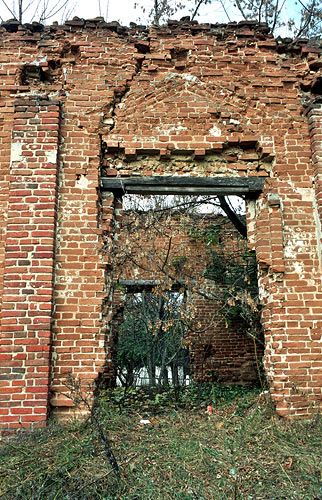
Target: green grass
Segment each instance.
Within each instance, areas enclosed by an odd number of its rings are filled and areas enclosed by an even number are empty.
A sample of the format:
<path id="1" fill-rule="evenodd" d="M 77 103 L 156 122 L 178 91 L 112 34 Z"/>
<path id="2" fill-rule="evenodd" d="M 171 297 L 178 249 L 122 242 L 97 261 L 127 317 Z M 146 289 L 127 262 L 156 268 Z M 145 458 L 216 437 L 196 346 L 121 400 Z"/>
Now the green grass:
<path id="1" fill-rule="evenodd" d="M 135 391 L 126 399 L 120 392 L 107 395 L 101 399 L 100 416 L 102 427 L 108 433 L 121 469 L 119 480 L 110 468 L 97 433 L 90 423 L 73 422 L 63 427 L 52 422 L 47 428 L 4 440 L 0 449 L 0 499 L 121 499 L 136 500 L 181 499 L 322 499 L 321 478 L 321 420 L 318 416 L 309 422 L 282 420 L 276 417 L 269 403 L 254 390 L 227 389 L 208 387 L 204 389 L 190 390 L 175 400 L 164 393 L 157 398 L 157 394 Z M 216 412 L 210 417 L 205 412 L 206 406 L 212 400 Z M 151 425 L 139 425 L 140 417 L 151 418 Z"/>

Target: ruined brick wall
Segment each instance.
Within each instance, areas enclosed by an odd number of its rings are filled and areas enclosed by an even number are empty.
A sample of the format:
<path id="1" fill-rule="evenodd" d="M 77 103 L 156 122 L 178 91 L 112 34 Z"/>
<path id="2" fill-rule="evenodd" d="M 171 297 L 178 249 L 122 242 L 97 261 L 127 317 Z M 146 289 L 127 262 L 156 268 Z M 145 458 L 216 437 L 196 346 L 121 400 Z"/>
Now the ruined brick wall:
<path id="1" fill-rule="evenodd" d="M 65 379 L 70 372 L 86 386 L 93 383 L 108 361 L 108 285 L 111 266 L 109 255 L 118 208 L 113 197 L 100 192 L 100 174 L 112 176 L 144 175 L 237 176 L 262 176 L 266 178 L 264 190 L 258 199 L 248 201 L 249 244 L 257 253 L 266 345 L 265 364 L 278 414 L 290 416 L 308 416 L 319 407 L 321 395 L 321 236 L 321 63 L 319 50 L 302 43 L 283 45 L 275 41 L 263 26 L 247 25 L 207 26 L 183 23 L 156 30 L 125 29 L 99 22 L 73 21 L 62 27 L 15 27 L 7 24 L 0 28 L 0 175 L 1 258 L 0 287 L 2 302 L 0 372 L 2 428 L 12 428 L 45 422 L 48 402 L 61 413 L 73 404 L 65 395 Z M 49 346 L 51 350 L 51 376 L 48 380 Z M 58 144 L 58 158 L 52 154 Z M 50 201 L 44 206 L 43 196 Z"/>
<path id="2" fill-rule="evenodd" d="M 193 381 L 218 381 L 226 383 L 249 384 L 258 381 L 258 368 L 261 364 L 263 353 L 261 341 L 254 345 L 254 341 L 249 337 L 240 324 L 229 325 L 222 310 L 223 286 L 205 278 L 205 274 L 212 264 L 212 252 L 223 254 L 232 263 L 241 261 L 241 257 L 247 250 L 247 244 L 227 218 L 221 215 L 179 213 L 175 210 L 141 213 L 135 211 L 124 211 L 113 257 L 114 266 L 113 311 L 111 349 L 115 354 L 117 349 L 117 335 L 122 323 L 122 313 L 127 293 L 146 289 L 151 290 L 155 283 L 157 293 L 163 293 L 181 283 L 187 291 L 188 314 L 187 323 L 191 325 L 184 339 L 184 343 L 189 348 L 190 366 Z M 115 371 L 105 378 L 115 380 Z"/>

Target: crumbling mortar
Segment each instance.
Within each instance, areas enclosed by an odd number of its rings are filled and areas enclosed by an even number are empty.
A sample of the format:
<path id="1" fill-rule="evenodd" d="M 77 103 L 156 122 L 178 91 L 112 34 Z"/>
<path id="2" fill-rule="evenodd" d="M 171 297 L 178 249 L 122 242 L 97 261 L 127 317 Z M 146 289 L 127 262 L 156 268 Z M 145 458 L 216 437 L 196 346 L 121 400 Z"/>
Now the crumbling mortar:
<path id="1" fill-rule="evenodd" d="M 112 103 L 111 102 L 110 116 L 112 120 L 108 134 L 111 134 L 116 125 L 117 108 L 121 107 L 122 103 L 131 89 L 131 85 L 134 80 L 138 77 L 142 69 L 143 63 L 146 57 L 142 56 L 143 57 L 138 59 L 135 65 L 135 69 L 130 79 L 126 80 L 123 90 L 120 92 L 114 90 L 114 97 Z"/>

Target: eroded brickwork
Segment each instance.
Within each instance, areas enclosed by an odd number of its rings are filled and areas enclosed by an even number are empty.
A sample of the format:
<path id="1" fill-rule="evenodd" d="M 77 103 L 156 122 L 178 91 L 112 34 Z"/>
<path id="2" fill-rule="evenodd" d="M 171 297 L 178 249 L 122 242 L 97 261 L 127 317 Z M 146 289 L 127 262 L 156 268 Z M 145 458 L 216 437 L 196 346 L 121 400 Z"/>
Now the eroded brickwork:
<path id="1" fill-rule="evenodd" d="M 62 27 L 13 27 L 9 24 L 0 29 L 0 100 L 1 189 L 0 206 L 1 228 L 1 279 L 3 310 L 1 354 L 1 426 L 7 428 L 45 420 L 45 400 L 61 411 L 73 404 L 65 396 L 65 378 L 70 373 L 91 386 L 106 366 L 108 314 L 102 320 L 102 311 L 108 309 L 106 299 L 110 269 L 108 228 L 114 216 L 102 213 L 104 201 L 100 195 L 100 166 L 104 176 L 173 175 L 236 177 L 261 176 L 266 178 L 264 189 L 258 200 L 248 200 L 249 243 L 257 252 L 266 346 L 265 364 L 278 414 L 288 416 L 309 416 L 319 407 L 321 395 L 321 221 L 321 63 L 319 50 L 303 42 L 284 45 L 274 40 L 265 27 L 253 25 L 202 26 L 192 23 L 173 24 L 158 30 L 127 29 L 97 21 L 75 20 Z M 39 144 L 36 138 L 27 155 L 10 163 L 11 142 L 16 143 L 17 126 L 27 125 L 20 142 L 29 145 L 28 126 L 40 138 L 58 124 L 54 116 L 45 117 L 41 102 L 24 113 L 14 106 L 17 99 L 27 100 L 39 96 L 60 106 L 59 167 L 52 168 L 50 153 L 57 138 Z M 28 170 L 34 168 L 48 177 L 41 195 L 50 197 L 59 171 L 58 213 L 48 242 L 42 243 L 43 235 L 33 235 L 30 225 L 41 226 L 43 217 L 36 208 L 43 200 L 30 200 L 16 188 L 17 182 L 27 184 Z M 43 259 L 48 285 L 53 276 L 54 286 L 35 307 L 31 297 L 39 295 L 27 293 L 31 266 Z M 28 256 L 9 256 L 13 246 L 23 253 L 24 230 L 15 231 L 9 218 L 26 218 L 27 230 L 34 248 Z M 35 257 L 33 253 L 43 246 L 47 252 L 55 233 L 55 257 Z M 52 348 L 52 393 L 47 395 L 48 355 L 49 344 Z M 9 276 L 14 265 L 17 270 L 19 285 L 11 295 Z M 14 404 L 6 390 L 16 384 L 20 386 Z M 34 364 L 28 346 L 30 338 L 37 338 Z M 38 389 L 37 361 L 46 374 Z M 26 413 L 27 399 L 35 401 L 34 410 Z M 32 311 L 47 310 L 45 322 Z M 8 317 L 16 319 L 8 335 Z M 38 283 L 40 274 L 35 272 L 31 281 Z M 19 330 L 22 350 L 16 349 Z M 29 363 L 18 360 L 16 356 L 25 356 Z M 41 326 L 34 329 L 39 317 Z M 20 208 L 16 207 L 15 190 Z M 48 303 L 54 308 L 49 314 Z"/>

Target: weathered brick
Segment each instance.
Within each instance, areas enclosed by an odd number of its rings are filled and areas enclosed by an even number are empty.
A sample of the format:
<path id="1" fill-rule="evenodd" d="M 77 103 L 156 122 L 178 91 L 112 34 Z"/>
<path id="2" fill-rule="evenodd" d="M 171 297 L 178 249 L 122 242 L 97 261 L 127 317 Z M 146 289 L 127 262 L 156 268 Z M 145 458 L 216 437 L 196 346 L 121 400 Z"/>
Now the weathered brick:
<path id="1" fill-rule="evenodd" d="M 47 32 L 51 47 L 40 47 L 37 35 L 30 35 L 35 43 L 30 44 L 22 28 L 16 35 L 1 32 L 0 67 L 1 78 L 0 177 L 0 304 L 2 308 L 1 338 L 3 346 L 33 346 L 40 351 L 28 351 L 26 359 L 16 357 L 11 368 L 37 367 L 47 373 L 50 357 L 40 342 L 46 341 L 57 355 L 52 365 L 54 405 L 58 409 L 65 404 L 58 391 L 64 392 L 64 378 L 69 371 L 86 384 L 94 381 L 105 366 L 104 331 L 100 316 L 104 295 L 106 265 L 111 265 L 110 256 L 102 253 L 104 232 L 120 221 L 116 205 L 111 202 L 112 217 L 100 221 L 99 174 L 101 158 L 109 175 L 264 176 L 266 180 L 263 194 L 255 201 L 248 202 L 249 245 L 257 252 L 261 297 L 263 308 L 262 319 L 266 337 L 265 365 L 272 387 L 272 396 L 281 415 L 307 417 L 318 405 L 318 382 L 315 378 L 321 328 L 321 244 L 317 221 L 322 218 L 322 104 L 313 99 L 305 117 L 299 90 L 301 78 L 310 86 L 316 72 L 307 73 L 308 59 L 318 49 L 303 45 L 302 54 L 285 57 L 276 50 L 276 42 L 269 36 L 241 26 L 227 27 L 225 37 L 220 38 L 205 26 L 170 27 L 166 33 L 152 29 L 148 42 L 132 31 L 129 36 L 87 29 L 82 25 L 71 31 L 58 28 L 58 35 Z M 85 56 L 75 61 L 65 83 L 63 72 L 55 79 L 55 89 L 62 102 L 49 100 L 44 84 L 33 87 L 15 85 L 15 78 L 22 66 L 40 55 L 59 54 L 64 46 L 77 41 Z M 9 372 L 7 388 L 15 384 L 32 403 L 42 396 L 31 415 L 0 413 L 1 427 L 18 428 L 22 425 L 45 421 L 49 385 L 39 378 L 42 385 L 32 388 L 36 371 L 24 374 Z M 70 365 L 60 357 L 60 347 L 71 349 L 80 360 Z M 292 368 L 298 355 L 305 355 L 306 374 L 299 374 Z M 184 67 L 170 52 L 182 48 L 189 50 Z M 284 383 L 293 384 L 301 396 L 274 384 L 282 378 Z M 270 206 L 267 199 L 270 192 L 279 195 L 280 206 Z M 24 400 L 3 400 L 18 410 Z M 286 361 L 274 364 L 272 359 L 282 353 Z M 84 334 L 94 348 L 85 352 Z M 238 43 L 238 52 L 231 53 L 231 41 Z M 24 95 L 14 102 L 15 91 L 23 91 Z M 21 303 L 26 304 L 26 309 L 10 307 Z M 59 149 L 60 166 L 56 165 L 56 153 Z M 69 60 L 61 59 L 62 66 L 70 64 Z M 14 356 L 14 350 L 8 350 L 5 355 Z M 58 114 L 61 103 L 65 114 Z"/>

